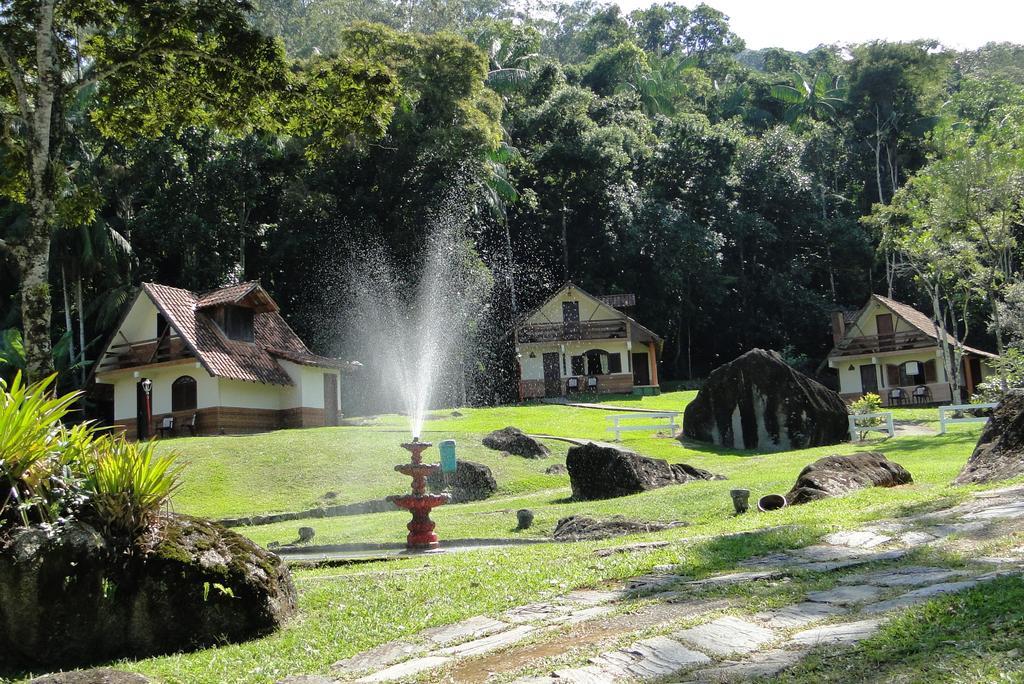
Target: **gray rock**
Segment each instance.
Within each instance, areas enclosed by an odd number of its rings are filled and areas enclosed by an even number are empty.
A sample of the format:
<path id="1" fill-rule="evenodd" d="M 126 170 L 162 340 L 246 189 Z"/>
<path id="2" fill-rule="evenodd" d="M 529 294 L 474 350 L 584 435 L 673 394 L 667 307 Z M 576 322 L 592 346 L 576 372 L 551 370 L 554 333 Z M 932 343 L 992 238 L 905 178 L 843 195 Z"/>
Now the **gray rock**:
<path id="1" fill-rule="evenodd" d="M 552 475 L 560 475 L 567 474 L 568 470 L 565 464 L 557 463 L 550 466 L 545 470 L 545 474 Z"/>
<path id="2" fill-rule="evenodd" d="M 754 654 L 740 662 L 728 662 L 720 665 L 695 672 L 688 676 L 689 681 L 700 682 L 745 682 L 775 676 L 783 670 L 796 664 L 802 659 L 803 655 L 800 651 L 779 649 L 775 649 Z"/>
<path id="3" fill-rule="evenodd" d="M 633 494 L 673 484 L 681 484 L 697 480 L 717 480 L 726 478 L 685 464 L 670 464 L 665 460 L 649 458 L 628 450 L 590 443 L 569 448 L 566 462 L 574 498 L 578 500 L 606 499 Z"/>
<path id="4" fill-rule="evenodd" d="M 485 499 L 497 492 L 497 484 L 490 468 L 486 465 L 473 462 L 460 460 L 454 473 L 444 474 L 438 469 L 428 474 L 427 483 L 431 492 L 438 493 L 446 491 L 450 494 L 452 503 L 460 503 Z"/>
<path id="5" fill-rule="evenodd" d="M 674 633 L 673 638 L 717 656 L 727 656 L 739 653 L 747 653 L 758 650 L 764 645 L 775 639 L 774 633 L 769 629 L 736 617 L 726 616 L 708 623 Z"/>
<path id="6" fill-rule="evenodd" d="M 979 438 L 975 449 L 962 470 L 955 480 L 954 484 L 988 483 L 1024 475 L 1024 390 L 1010 390 L 997 406 Z"/>
<path id="7" fill-rule="evenodd" d="M 517 529 L 523 530 L 528 529 L 532 526 L 535 517 L 533 512 L 529 509 L 519 509 L 517 512 Z"/>
<path id="8" fill-rule="evenodd" d="M 408 678 L 423 672 L 441 667 L 449 662 L 452 658 L 441 656 L 425 656 L 393 665 L 387 668 L 356 680 L 356 682 L 379 682 L 396 681 Z"/>
<path id="9" fill-rule="evenodd" d="M 855 622 L 828 625 L 799 632 L 792 636 L 791 643 L 801 646 L 809 646 L 843 644 L 852 644 L 869 637 L 877 631 L 882 621 L 878 619 L 869 619 Z"/>
<path id="10" fill-rule="evenodd" d="M 306 542 L 310 541 L 314 538 L 315 534 L 314 528 L 307 526 L 298 528 L 298 538 L 300 542 Z"/>
<path id="11" fill-rule="evenodd" d="M 534 626 L 522 624 L 502 632 L 493 634 L 458 645 L 439 650 L 438 653 L 443 656 L 456 656 L 461 657 L 476 656 L 506 647 L 524 639 L 536 630 Z"/>
<path id="12" fill-rule="evenodd" d="M 426 638 L 439 646 L 444 646 L 486 636 L 510 628 L 509 624 L 484 616 L 477 616 L 452 624 L 428 629 L 420 632 L 419 636 Z"/>
<path id="13" fill-rule="evenodd" d="M 912 476 L 906 469 L 877 452 L 858 452 L 848 455 L 831 455 L 818 460 L 804 468 L 799 475 L 794 486 L 786 496 L 787 501 L 792 505 L 805 503 L 833 496 L 837 496 L 868 487 L 892 487 L 912 483 Z"/>
<path id="14" fill-rule="evenodd" d="M 357 674 L 370 671 L 381 667 L 388 666 L 421 653 L 425 650 L 423 646 L 404 641 L 392 641 L 380 645 L 374 648 L 351 657 L 337 662 L 332 665 L 332 669 L 344 674 Z"/>
<path id="15" fill-rule="evenodd" d="M 493 431 L 483 438 L 482 443 L 488 448 L 527 458 L 546 458 L 550 453 L 548 448 L 537 440 L 527 435 L 517 428 L 510 426 L 503 429 Z"/>
<path id="16" fill-rule="evenodd" d="M 682 437 L 733 448 L 770 450 L 786 450 L 837 444 L 848 439 L 847 407 L 838 394 L 788 366 L 777 352 L 754 349 L 713 371 L 695 399 L 685 408 Z"/>
<path id="17" fill-rule="evenodd" d="M 812 602 L 801 603 L 754 615 L 755 619 L 765 624 L 770 628 L 787 629 L 802 627 L 846 611 L 842 606 Z"/>
<path id="18" fill-rule="evenodd" d="M 122 657 L 143 657 L 250 639 L 274 631 L 295 611 L 297 595 L 287 568 L 278 557 L 214 522 L 169 513 L 160 517 L 140 547 L 148 550 L 129 556 L 110 546 L 94 530 L 78 523 L 62 527 L 51 537 L 31 528 L 17 537 L 9 548 L 0 551 L 0 653 L 15 661 L 50 668 L 75 666 Z"/>
<path id="19" fill-rule="evenodd" d="M 838 587 L 824 591 L 810 592 L 807 596 L 809 601 L 841 606 L 850 606 L 875 600 L 884 592 L 881 588 L 870 585 L 852 585 Z"/>
<path id="20" fill-rule="evenodd" d="M 559 520 L 552 535 L 557 541 L 572 541 L 604 539 L 624 535 L 659 531 L 675 527 L 686 526 L 681 522 L 673 522 L 667 523 L 632 520 L 619 516 L 601 520 L 582 515 L 574 515 Z"/>

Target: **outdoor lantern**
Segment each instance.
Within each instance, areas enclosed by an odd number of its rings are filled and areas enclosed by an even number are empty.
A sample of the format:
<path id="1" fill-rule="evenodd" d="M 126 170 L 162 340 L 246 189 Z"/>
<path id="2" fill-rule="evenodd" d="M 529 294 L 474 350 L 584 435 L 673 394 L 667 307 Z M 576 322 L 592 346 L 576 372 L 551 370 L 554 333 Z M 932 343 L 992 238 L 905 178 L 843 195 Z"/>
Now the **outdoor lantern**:
<path id="1" fill-rule="evenodd" d="M 532 351 L 531 351 L 529 355 L 529 358 L 534 359 L 536 358 L 536 353 Z"/>
<path id="2" fill-rule="evenodd" d="M 151 393 L 152 387 L 152 382 L 148 377 L 142 381 L 142 388 L 145 394 L 148 395 Z"/>
<path id="3" fill-rule="evenodd" d="M 848 370 L 850 371 L 854 371 L 855 369 L 854 365 L 851 364 Z"/>
<path id="4" fill-rule="evenodd" d="M 441 469 L 443 473 L 453 473 L 457 470 L 456 449 L 456 441 L 450 439 L 441 441 L 438 445 L 441 462 Z"/>

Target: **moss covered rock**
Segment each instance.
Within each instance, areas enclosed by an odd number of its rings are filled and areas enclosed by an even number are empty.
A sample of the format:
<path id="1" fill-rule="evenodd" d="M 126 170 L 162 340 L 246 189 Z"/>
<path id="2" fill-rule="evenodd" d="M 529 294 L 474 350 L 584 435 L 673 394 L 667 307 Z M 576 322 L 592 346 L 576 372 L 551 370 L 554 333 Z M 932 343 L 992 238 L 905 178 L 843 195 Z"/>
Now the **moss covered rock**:
<path id="1" fill-rule="evenodd" d="M 75 666 L 122 657 L 138 657 L 205 647 L 217 643 L 241 641 L 273 632 L 296 609 L 296 591 L 283 561 L 243 537 L 211 521 L 178 515 L 165 515 L 132 554 L 114 546 L 93 529 L 83 523 L 71 523 L 50 529 L 35 526 L 16 531 L 0 553 L 0 650 L 20 662 L 48 666 Z"/>

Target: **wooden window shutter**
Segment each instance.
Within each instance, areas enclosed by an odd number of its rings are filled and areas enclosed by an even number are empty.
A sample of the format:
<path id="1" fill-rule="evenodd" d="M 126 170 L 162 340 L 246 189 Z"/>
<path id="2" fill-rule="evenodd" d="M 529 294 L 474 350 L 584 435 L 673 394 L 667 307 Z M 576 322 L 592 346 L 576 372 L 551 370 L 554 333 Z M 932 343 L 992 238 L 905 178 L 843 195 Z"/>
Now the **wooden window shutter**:
<path id="1" fill-rule="evenodd" d="M 936 361 L 934 360 L 929 360 L 924 363 L 924 374 L 926 383 L 932 383 L 937 382 Z"/>
<path id="2" fill-rule="evenodd" d="M 896 387 L 900 385 L 900 375 L 899 366 L 888 364 L 885 366 L 886 370 L 887 385 L 890 387 Z"/>

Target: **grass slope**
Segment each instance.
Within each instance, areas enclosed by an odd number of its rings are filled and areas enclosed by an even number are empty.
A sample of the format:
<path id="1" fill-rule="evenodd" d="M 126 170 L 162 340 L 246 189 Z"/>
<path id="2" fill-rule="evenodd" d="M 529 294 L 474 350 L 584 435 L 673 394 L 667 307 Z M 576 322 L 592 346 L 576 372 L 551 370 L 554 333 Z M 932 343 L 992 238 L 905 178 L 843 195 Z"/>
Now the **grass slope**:
<path id="1" fill-rule="evenodd" d="M 732 569 L 740 559 L 814 542 L 826 533 L 964 498 L 970 489 L 948 487 L 970 453 L 981 426 L 962 426 L 943 437 L 905 437 L 874 445 L 911 470 L 916 484 L 892 490 L 865 490 L 843 498 L 768 513 L 733 517 L 727 489 L 746 486 L 756 494 L 788 491 L 801 467 L 824 454 L 857 450 L 851 445 L 801 451 L 763 454 L 687 445 L 643 433 L 634 433 L 623 443 L 641 453 L 700 466 L 729 476 L 728 481 L 691 483 L 609 501 L 570 502 L 568 477 L 542 474 L 550 464 L 563 461 L 567 445 L 552 442 L 553 458 L 535 461 L 503 456 L 479 446 L 485 432 L 512 424 L 531 432 L 605 439 L 605 411 L 539 404 L 434 414 L 426 427 L 425 438 L 457 438 L 460 457 L 489 464 L 502 490 L 489 501 L 438 508 L 435 516 L 441 537 L 511 536 L 515 509 L 528 505 L 537 513 L 537 525 L 523 535 L 546 536 L 560 517 L 574 513 L 601 515 L 621 514 L 652 520 L 686 520 L 690 526 L 627 539 L 668 539 L 671 545 L 646 553 L 595 558 L 594 548 L 623 544 L 627 538 L 574 544 L 542 544 L 294 572 L 300 595 L 300 615 L 278 633 L 256 641 L 183 654 L 118 664 L 168 682 L 274 682 L 288 674 L 326 672 L 333 662 L 392 639 L 482 613 L 487 615 L 569 589 L 645 573 L 657 564 L 681 564 L 683 573 L 695 576 Z M 405 419 L 391 416 L 366 427 L 291 431 L 245 437 L 179 439 L 166 444 L 182 452 L 187 463 L 185 486 L 175 498 L 176 510 L 214 516 L 301 508 L 315 503 L 327 490 L 337 492 L 339 501 L 356 501 L 406 490 L 409 481 L 391 470 L 406 455 L 396 445 L 408 436 Z M 398 541 L 404 537 L 404 512 L 315 520 L 316 541 Z M 867 651 L 837 670 L 808 665 L 797 681 L 842 680 L 838 673 L 866 666 L 856 659 L 876 657 Z M 258 542 L 292 541 L 297 523 L 241 529 Z M 640 399 L 639 405 L 681 410 L 694 393 L 684 392 Z M 976 611 L 955 627 L 963 632 L 994 617 Z M 713 535 L 742 530 L 748 535 L 724 539 Z M 978 667 L 1000 661 L 979 655 Z M 752 602 L 772 602 L 773 596 L 751 596 Z M 941 651 L 939 636 L 927 642 Z"/>

